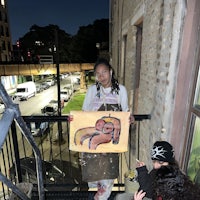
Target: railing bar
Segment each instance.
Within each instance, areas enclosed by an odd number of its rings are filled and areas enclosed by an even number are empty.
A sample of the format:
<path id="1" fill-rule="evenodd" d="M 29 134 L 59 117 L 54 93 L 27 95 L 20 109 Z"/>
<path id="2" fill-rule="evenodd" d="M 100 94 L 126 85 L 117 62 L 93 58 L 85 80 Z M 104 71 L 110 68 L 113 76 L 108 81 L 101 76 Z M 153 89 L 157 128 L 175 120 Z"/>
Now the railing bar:
<path id="1" fill-rule="evenodd" d="M 8 163 L 9 163 L 9 156 L 8 143 L 8 138 L 6 138 L 5 145 L 6 143 L 5 147 L 6 145 L 6 151 Z M 5 168 L 5 173 L 8 178 L 8 176 L 9 166 L 6 166 L 6 163 L 5 165 L 6 167 Z M 5 162 L 5 161 L 4 160 L 4 162 Z"/>
<path id="2" fill-rule="evenodd" d="M 6 110 L 5 108 L 5 110 L 2 117 L 0 121 L 1 134 L 0 141 L 0 147 L 1 149 L 3 145 L 7 135 L 12 122 L 14 118 L 14 112 L 11 110 L 7 108 Z"/>
<path id="3" fill-rule="evenodd" d="M 20 190 L 19 190 L 17 186 L 16 186 L 8 179 L 0 172 L 0 180 L 10 188 L 11 188 L 14 193 L 18 195 L 21 199 L 25 200 L 29 200 L 31 199 L 27 197 L 27 195 Z"/>
<path id="4" fill-rule="evenodd" d="M 24 153 L 24 157 L 27 157 L 26 152 L 25 143 L 25 139 L 24 135 L 21 135 L 21 139 Z"/>
<path id="5" fill-rule="evenodd" d="M 49 160 L 53 160 L 53 154 L 52 145 L 53 147 L 52 142 L 53 128 L 54 127 L 50 125 L 51 128 L 50 129 L 49 133 L 47 134 L 49 134 L 50 148 L 50 154 L 49 157 L 50 155 Z"/>
<path id="6" fill-rule="evenodd" d="M 28 129 L 23 119 L 19 116 L 15 118 L 17 119 L 16 120 L 22 131 L 22 132 L 26 137 L 28 141 L 32 147 L 34 151 L 36 163 L 36 168 L 38 179 L 38 186 L 39 196 L 40 200 L 43 200 L 45 198 L 44 193 L 44 188 L 42 172 L 42 167 L 41 154 L 36 144 L 32 135 Z"/>
<path id="7" fill-rule="evenodd" d="M 42 151 L 41 155 L 43 160 L 44 160 L 44 154 L 43 143 L 42 134 L 40 137 L 40 144 L 39 144 L 41 147 L 41 153 Z"/>
<path id="8" fill-rule="evenodd" d="M 20 165 L 19 159 L 20 161 L 19 148 L 18 144 L 17 140 L 18 141 L 17 137 L 16 126 L 13 120 L 13 123 L 11 125 L 11 132 L 13 141 L 13 145 L 15 152 L 14 150 L 15 157 L 15 161 L 17 170 L 18 178 L 19 182 L 22 182 L 22 176 L 21 172 Z M 11 163 L 14 163 L 14 159 L 13 162 Z"/>
<path id="9" fill-rule="evenodd" d="M 3 191 L 3 195 L 4 199 L 6 199 L 4 186 L 4 184 L 1 180 L 1 186 Z M 2 168 L 0 164 L 0 173 L 2 170 L 1 168 Z"/>
<path id="10" fill-rule="evenodd" d="M 11 139 L 11 135 L 10 130 L 8 135 L 9 145 L 9 156 L 10 154 L 9 159 L 9 167 L 10 169 L 12 162 L 13 164 L 13 157 L 14 159 L 13 152 L 14 152 L 12 146 Z M 11 124 L 11 126 L 12 126 L 12 125 Z"/>
<path id="11" fill-rule="evenodd" d="M 63 122 L 68 121 L 69 116 L 68 118 L 68 116 L 55 116 L 57 115 L 51 116 L 37 116 L 33 115 L 35 116 L 23 116 L 21 117 L 25 120 L 23 121 L 30 122 L 42 122 L 40 121 L 45 122 Z"/>

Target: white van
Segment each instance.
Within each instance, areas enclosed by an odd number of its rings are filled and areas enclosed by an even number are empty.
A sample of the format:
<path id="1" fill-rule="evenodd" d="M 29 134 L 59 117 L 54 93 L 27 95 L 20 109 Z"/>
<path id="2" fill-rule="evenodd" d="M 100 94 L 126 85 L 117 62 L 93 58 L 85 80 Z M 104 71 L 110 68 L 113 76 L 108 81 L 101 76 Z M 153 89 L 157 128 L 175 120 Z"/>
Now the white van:
<path id="1" fill-rule="evenodd" d="M 36 86 L 34 82 L 30 81 L 29 82 L 25 82 L 20 84 L 18 84 L 15 95 L 16 98 L 20 100 L 28 100 L 28 98 L 29 98 L 36 95 Z"/>

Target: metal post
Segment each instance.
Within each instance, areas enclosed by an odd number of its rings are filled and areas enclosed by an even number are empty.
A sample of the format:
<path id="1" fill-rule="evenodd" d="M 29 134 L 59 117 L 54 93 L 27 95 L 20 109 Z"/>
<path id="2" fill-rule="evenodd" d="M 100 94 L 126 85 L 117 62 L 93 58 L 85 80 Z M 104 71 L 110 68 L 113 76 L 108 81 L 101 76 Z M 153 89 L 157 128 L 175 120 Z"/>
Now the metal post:
<path id="1" fill-rule="evenodd" d="M 58 43 L 59 45 L 58 38 L 58 31 L 59 30 L 55 29 L 55 38 L 56 54 L 56 61 L 57 77 L 57 82 L 58 104 L 58 116 L 61 116 L 61 105 L 60 90 L 60 75 L 59 60 L 59 50 L 58 45 L 59 47 Z M 58 123 L 58 138 L 53 142 L 55 143 L 62 144 L 64 141 L 62 133 L 62 124 L 59 120 Z"/>
<path id="2" fill-rule="evenodd" d="M 140 142 L 140 121 L 146 120 L 150 119 L 149 120 L 151 119 L 151 115 L 149 114 L 142 114 L 140 115 L 133 115 L 135 119 L 135 121 L 138 121 L 137 134 L 137 150 L 138 148 L 137 156 L 138 160 L 140 158 L 140 154 L 139 150 L 141 149 L 139 148 Z"/>

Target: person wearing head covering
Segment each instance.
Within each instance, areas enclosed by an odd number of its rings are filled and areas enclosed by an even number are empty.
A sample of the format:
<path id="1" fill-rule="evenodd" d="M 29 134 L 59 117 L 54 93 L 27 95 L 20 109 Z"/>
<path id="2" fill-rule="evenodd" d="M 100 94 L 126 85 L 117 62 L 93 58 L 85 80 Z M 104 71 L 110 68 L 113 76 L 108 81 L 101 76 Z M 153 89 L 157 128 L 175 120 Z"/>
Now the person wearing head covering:
<path id="1" fill-rule="evenodd" d="M 153 181 L 153 199 L 157 199 L 159 197 L 160 199 L 167 200 L 188 200 L 190 199 L 195 200 L 200 199 L 200 187 L 191 181 L 189 177 L 184 173 L 181 170 L 178 166 L 174 165 L 169 165 L 165 166 L 161 166 L 158 170 L 157 168 L 155 179 Z"/>
<path id="2" fill-rule="evenodd" d="M 170 165 L 165 165 L 155 170 L 155 177 L 152 181 L 153 194 L 151 199 L 156 200 L 186 200 L 190 199 L 195 200 L 200 199 L 200 186 L 191 181 L 189 177 L 176 165 L 172 165 L 168 164 Z M 134 200 L 151 200 L 147 198 L 146 197 L 146 193 L 141 190 L 140 191 L 134 193 Z M 124 198 L 123 200 L 129 200 L 125 198 Z"/>
<path id="3" fill-rule="evenodd" d="M 146 193 L 145 197 L 150 198 L 152 198 L 153 194 L 153 189 L 152 185 L 153 181 L 155 178 L 155 174 L 157 170 L 163 166 L 174 165 L 178 166 L 178 165 L 175 159 L 174 150 L 172 145 L 166 141 L 156 141 L 153 146 L 151 150 L 151 157 L 153 164 L 153 168 L 149 173 L 148 170 L 143 162 L 138 162 L 137 165 L 136 169 L 138 174 L 138 181 L 140 186 L 138 191 L 142 190 Z"/>

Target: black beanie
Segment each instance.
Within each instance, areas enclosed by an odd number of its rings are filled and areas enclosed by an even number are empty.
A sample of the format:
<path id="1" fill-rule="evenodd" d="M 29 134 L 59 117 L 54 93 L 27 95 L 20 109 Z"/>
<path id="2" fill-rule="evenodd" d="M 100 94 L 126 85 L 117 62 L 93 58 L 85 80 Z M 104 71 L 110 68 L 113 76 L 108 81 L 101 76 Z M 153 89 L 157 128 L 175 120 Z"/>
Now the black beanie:
<path id="1" fill-rule="evenodd" d="M 151 151 L 151 159 L 154 160 L 162 161 L 164 162 L 175 163 L 174 149 L 173 149 L 172 145 L 165 141 L 159 141 L 155 142 Z"/>

